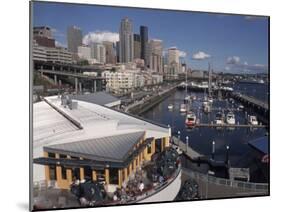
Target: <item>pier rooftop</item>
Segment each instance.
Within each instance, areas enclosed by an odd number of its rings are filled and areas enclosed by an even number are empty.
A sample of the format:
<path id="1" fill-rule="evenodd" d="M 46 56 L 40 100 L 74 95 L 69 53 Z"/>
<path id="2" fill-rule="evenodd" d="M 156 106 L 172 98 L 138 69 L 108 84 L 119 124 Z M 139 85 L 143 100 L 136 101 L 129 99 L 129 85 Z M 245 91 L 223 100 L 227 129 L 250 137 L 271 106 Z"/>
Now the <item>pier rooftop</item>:
<path id="1" fill-rule="evenodd" d="M 108 136 L 144 132 L 146 138 L 152 137 L 156 139 L 158 138 L 169 137 L 171 133 L 169 128 L 163 125 L 158 124 L 124 113 L 97 104 L 76 100 L 77 108 L 70 109 L 68 106 L 62 105 L 61 99 L 57 96 L 50 97 L 46 97 L 43 101 L 34 104 L 33 111 L 33 158 L 43 157 L 43 148 L 53 145 L 84 141 L 88 139 L 100 138 Z M 44 166 L 33 164 L 33 170 L 34 168 L 33 177 L 34 181 L 39 181 L 45 179 L 44 170 Z"/>

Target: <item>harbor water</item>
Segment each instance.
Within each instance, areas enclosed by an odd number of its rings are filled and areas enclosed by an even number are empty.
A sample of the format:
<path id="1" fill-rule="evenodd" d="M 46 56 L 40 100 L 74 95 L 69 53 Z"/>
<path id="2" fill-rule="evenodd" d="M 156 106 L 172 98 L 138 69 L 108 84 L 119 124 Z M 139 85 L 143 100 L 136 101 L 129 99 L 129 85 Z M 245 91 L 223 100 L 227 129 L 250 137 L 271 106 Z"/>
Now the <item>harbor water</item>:
<path id="1" fill-rule="evenodd" d="M 145 118 L 170 126 L 172 130 L 172 135 L 179 136 L 184 141 L 188 135 L 189 141 L 189 145 L 195 150 L 201 154 L 211 157 L 212 153 L 212 142 L 215 141 L 215 160 L 219 160 L 221 161 L 226 159 L 226 146 L 229 146 L 229 158 L 231 167 L 250 168 L 250 178 L 252 182 L 268 182 L 268 175 L 264 170 L 264 165 L 256 155 L 256 151 L 248 145 L 248 142 L 252 140 L 266 135 L 268 132 L 268 128 L 222 128 L 198 127 L 192 129 L 188 129 L 185 124 L 186 113 L 180 113 L 180 106 L 184 101 L 186 94 L 186 90 L 177 90 L 176 92 L 154 107 L 154 108 L 141 115 Z M 196 100 L 192 101 L 190 105 L 191 109 L 195 114 L 200 123 L 210 123 L 214 122 L 216 113 L 220 111 L 227 113 L 230 108 L 235 113 L 235 119 L 236 123 L 243 124 L 247 124 L 247 115 L 252 113 L 251 109 L 238 109 L 240 103 L 226 99 L 214 99 L 212 105 L 212 112 L 207 114 L 202 111 L 202 104 L 205 94 L 202 92 L 189 92 L 188 90 L 187 95 L 191 95 L 196 96 Z M 266 85 L 247 84 L 243 83 L 238 85 L 234 85 L 234 87 L 249 95 L 267 99 L 267 87 L 265 90 Z M 167 108 L 169 104 L 173 104 L 173 110 Z"/>

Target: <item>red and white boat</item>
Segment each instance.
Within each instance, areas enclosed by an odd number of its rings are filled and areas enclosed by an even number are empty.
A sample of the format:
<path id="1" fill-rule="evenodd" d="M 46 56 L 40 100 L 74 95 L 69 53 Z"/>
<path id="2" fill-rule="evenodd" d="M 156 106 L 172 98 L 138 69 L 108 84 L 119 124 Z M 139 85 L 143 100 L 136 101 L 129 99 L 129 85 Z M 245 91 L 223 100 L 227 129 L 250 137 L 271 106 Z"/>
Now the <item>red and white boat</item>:
<path id="1" fill-rule="evenodd" d="M 196 122 L 196 116 L 194 112 L 190 111 L 191 112 L 187 112 L 189 113 L 187 114 L 185 122 L 188 127 L 191 127 L 195 126 Z"/>

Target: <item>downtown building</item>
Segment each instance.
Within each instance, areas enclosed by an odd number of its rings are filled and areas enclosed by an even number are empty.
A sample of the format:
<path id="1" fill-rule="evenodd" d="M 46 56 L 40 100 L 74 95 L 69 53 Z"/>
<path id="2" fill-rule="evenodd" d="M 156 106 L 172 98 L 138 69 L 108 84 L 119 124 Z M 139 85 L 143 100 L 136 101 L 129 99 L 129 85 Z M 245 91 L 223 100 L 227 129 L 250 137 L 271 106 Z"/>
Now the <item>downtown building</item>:
<path id="1" fill-rule="evenodd" d="M 180 54 L 179 50 L 175 47 L 172 47 L 168 49 L 168 65 L 166 74 L 166 78 L 169 79 L 177 79 L 179 71 L 180 71 L 180 58 L 179 54 Z"/>
<path id="2" fill-rule="evenodd" d="M 72 53 L 67 50 L 66 48 L 60 47 L 48 47 L 37 45 L 39 44 L 35 41 L 37 40 L 33 40 L 32 55 L 33 61 L 40 61 L 47 62 L 58 63 L 69 64 L 73 62 L 72 59 Z"/>
<path id="3" fill-rule="evenodd" d="M 134 59 L 140 59 L 141 57 L 141 39 L 139 34 L 134 34 Z"/>
<path id="4" fill-rule="evenodd" d="M 149 63 L 149 67 L 153 72 L 162 73 L 163 73 L 163 58 L 162 53 L 163 55 L 163 49 L 162 40 L 154 39 L 150 40 L 149 39 L 148 47 Z"/>
<path id="5" fill-rule="evenodd" d="M 50 27 L 44 26 L 33 27 L 33 38 L 39 46 L 50 47 L 55 47 L 55 40 L 52 35 L 52 31 Z"/>
<path id="6" fill-rule="evenodd" d="M 141 59 L 143 59 L 145 63 L 146 66 L 150 64 L 148 64 L 149 59 L 148 50 L 148 27 L 146 26 L 140 26 L 140 32 L 141 48 Z"/>
<path id="7" fill-rule="evenodd" d="M 103 41 L 103 44 L 105 48 L 105 54 L 106 64 L 114 64 L 116 63 L 116 59 L 115 48 L 114 43 L 109 41 Z"/>
<path id="8" fill-rule="evenodd" d="M 105 64 L 106 62 L 106 48 L 103 44 L 99 43 L 96 43 L 94 42 L 90 44 L 91 52 L 91 58 L 96 60 L 96 63 Z"/>
<path id="9" fill-rule="evenodd" d="M 73 53 L 78 53 L 78 46 L 82 46 L 82 33 L 81 29 L 75 26 L 69 26 L 67 29 L 67 46 L 69 51 Z"/>
<path id="10" fill-rule="evenodd" d="M 119 53 L 119 62 L 122 63 L 128 63 L 133 62 L 134 56 L 134 43 L 133 30 L 133 26 L 132 22 L 129 18 L 125 17 L 127 18 L 122 19 L 120 26 L 119 33 L 119 47 L 118 45 Z"/>

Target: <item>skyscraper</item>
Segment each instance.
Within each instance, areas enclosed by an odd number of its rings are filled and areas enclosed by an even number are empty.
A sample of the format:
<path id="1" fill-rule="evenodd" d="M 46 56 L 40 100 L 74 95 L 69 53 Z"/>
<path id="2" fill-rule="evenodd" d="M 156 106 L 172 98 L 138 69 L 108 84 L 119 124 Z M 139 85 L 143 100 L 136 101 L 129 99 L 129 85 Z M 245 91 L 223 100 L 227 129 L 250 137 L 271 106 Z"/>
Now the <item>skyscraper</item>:
<path id="1" fill-rule="evenodd" d="M 143 59 L 144 60 L 146 65 L 148 65 L 148 56 L 147 52 L 148 48 L 147 50 L 148 38 L 148 27 L 146 26 L 140 26 L 140 31 L 141 47 L 141 59 Z"/>
<path id="2" fill-rule="evenodd" d="M 163 71 L 163 58 L 162 53 L 163 51 L 162 40 L 154 39 L 150 40 L 149 39 L 148 46 L 148 51 L 149 59 L 148 63 L 150 68 L 151 69 L 156 72 L 162 73 Z"/>
<path id="3" fill-rule="evenodd" d="M 38 27 L 34 27 L 33 30 L 33 38 L 39 46 L 50 47 L 55 47 L 55 40 L 53 38 L 51 28 L 46 26 L 40 26 Z"/>
<path id="4" fill-rule="evenodd" d="M 96 59 L 98 63 L 102 63 L 102 64 L 106 63 L 106 49 L 104 45 L 99 43 L 92 43 L 90 44 L 91 52 L 91 57 L 94 59 Z"/>
<path id="5" fill-rule="evenodd" d="M 131 20 L 127 17 L 123 19 L 122 20 L 120 25 L 119 36 L 120 42 L 119 55 L 119 59 L 121 63 L 125 63 L 132 62 L 134 57 L 134 53 L 133 36 L 133 25 Z"/>
<path id="6" fill-rule="evenodd" d="M 138 34 L 134 34 L 134 59 L 141 58 L 141 48 L 140 35 Z"/>
<path id="7" fill-rule="evenodd" d="M 105 48 L 106 54 L 106 63 L 109 64 L 114 64 L 116 63 L 116 59 L 114 47 L 114 43 L 109 41 L 103 41 L 103 44 Z"/>
<path id="8" fill-rule="evenodd" d="M 172 47 L 168 49 L 168 67 L 170 75 L 170 77 L 176 77 L 179 71 L 180 65 L 179 55 L 179 51 L 176 47 Z"/>
<path id="9" fill-rule="evenodd" d="M 78 46 L 82 46 L 82 33 L 81 29 L 75 26 L 69 26 L 67 30 L 67 42 L 68 50 L 73 53 L 77 53 L 78 51 Z"/>

